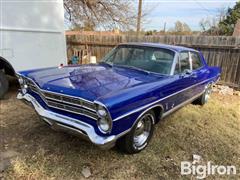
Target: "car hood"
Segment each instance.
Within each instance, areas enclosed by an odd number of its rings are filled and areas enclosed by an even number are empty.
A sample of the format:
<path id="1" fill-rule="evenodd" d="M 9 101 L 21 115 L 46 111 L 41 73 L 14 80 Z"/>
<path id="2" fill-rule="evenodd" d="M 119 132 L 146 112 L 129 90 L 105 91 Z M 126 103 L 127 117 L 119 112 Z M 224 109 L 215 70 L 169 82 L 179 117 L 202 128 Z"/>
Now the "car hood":
<path id="1" fill-rule="evenodd" d="M 39 85 L 41 89 L 81 97 L 92 101 L 105 96 L 109 96 L 109 94 L 118 92 L 125 89 L 144 85 L 167 78 L 167 76 L 164 76 L 150 73 L 125 67 L 115 66 L 111 66 L 103 64 L 94 64 L 90 65 L 71 66 L 43 69 L 32 71 L 24 74 L 29 77 L 35 81 Z"/>

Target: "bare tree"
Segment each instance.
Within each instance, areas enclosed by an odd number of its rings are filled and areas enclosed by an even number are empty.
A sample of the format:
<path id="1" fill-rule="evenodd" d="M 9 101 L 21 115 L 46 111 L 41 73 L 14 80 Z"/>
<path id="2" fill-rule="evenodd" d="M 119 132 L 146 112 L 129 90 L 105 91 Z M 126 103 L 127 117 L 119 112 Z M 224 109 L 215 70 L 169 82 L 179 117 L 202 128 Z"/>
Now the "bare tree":
<path id="1" fill-rule="evenodd" d="M 212 23 L 211 19 L 209 18 L 204 19 L 204 18 L 200 20 L 199 24 L 203 32 L 204 31 L 205 31 L 212 27 L 213 24 Z"/>
<path id="2" fill-rule="evenodd" d="M 87 25 L 92 29 L 98 28 L 111 29 L 117 28 L 122 29 L 127 29 L 135 26 L 136 22 L 136 15 L 135 10 L 132 6 L 132 1 L 118 0 L 64 0 L 65 15 L 65 19 L 73 25 L 78 27 L 83 28 Z"/>
<path id="3" fill-rule="evenodd" d="M 177 34 L 191 34 L 191 30 L 189 26 L 185 22 L 177 21 L 176 20 L 174 29 L 171 29 L 170 31 Z"/>

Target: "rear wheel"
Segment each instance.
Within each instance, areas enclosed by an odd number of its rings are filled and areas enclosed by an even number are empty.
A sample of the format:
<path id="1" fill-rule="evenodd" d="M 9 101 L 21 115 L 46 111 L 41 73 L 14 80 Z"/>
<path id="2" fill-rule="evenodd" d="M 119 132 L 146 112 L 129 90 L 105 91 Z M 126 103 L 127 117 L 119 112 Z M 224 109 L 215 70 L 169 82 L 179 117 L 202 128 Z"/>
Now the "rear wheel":
<path id="1" fill-rule="evenodd" d="M 194 104 L 196 104 L 203 105 L 207 103 L 210 97 L 210 95 L 212 92 L 212 85 L 209 84 L 202 95 L 196 100 L 195 99 Z"/>
<path id="2" fill-rule="evenodd" d="M 8 80 L 5 74 L 1 69 L 0 71 L 0 99 L 4 99 L 3 98 L 8 89 L 9 84 L 8 81 Z"/>
<path id="3" fill-rule="evenodd" d="M 142 115 L 136 123 L 132 129 L 127 135 L 122 138 L 118 140 L 117 144 L 120 149 L 125 152 L 131 154 L 137 153 L 143 150 L 148 144 L 149 143 L 153 133 L 154 129 L 155 115 L 153 111 L 149 111 Z"/>

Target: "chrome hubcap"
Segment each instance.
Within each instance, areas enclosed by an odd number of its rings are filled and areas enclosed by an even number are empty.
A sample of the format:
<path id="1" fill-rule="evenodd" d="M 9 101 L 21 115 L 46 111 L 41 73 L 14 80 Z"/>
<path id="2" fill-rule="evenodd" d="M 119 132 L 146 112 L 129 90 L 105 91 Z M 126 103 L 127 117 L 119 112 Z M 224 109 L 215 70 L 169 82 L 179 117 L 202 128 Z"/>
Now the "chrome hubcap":
<path id="1" fill-rule="evenodd" d="M 206 89 L 205 98 L 205 102 L 207 102 L 210 96 L 212 89 L 211 91 L 211 87 L 209 87 Z"/>
<path id="2" fill-rule="evenodd" d="M 147 140 L 150 134 L 151 129 L 152 127 L 152 123 L 154 120 L 153 116 L 150 114 L 145 114 L 139 121 L 137 124 L 134 134 L 134 146 L 138 148 L 139 147 L 143 146 Z"/>

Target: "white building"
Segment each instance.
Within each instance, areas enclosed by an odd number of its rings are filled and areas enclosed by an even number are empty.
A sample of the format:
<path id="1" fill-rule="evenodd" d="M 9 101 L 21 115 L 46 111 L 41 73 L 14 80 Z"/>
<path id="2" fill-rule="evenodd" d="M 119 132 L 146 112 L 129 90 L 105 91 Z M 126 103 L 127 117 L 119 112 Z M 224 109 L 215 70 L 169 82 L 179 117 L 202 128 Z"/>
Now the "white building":
<path id="1" fill-rule="evenodd" d="M 64 15 L 63 0 L 0 0 L 0 99 L 6 91 L 8 87 L 5 74 L 12 75 L 21 70 L 41 68 L 53 66 L 56 66 L 67 63 L 66 52 L 66 45 L 64 31 Z"/>

